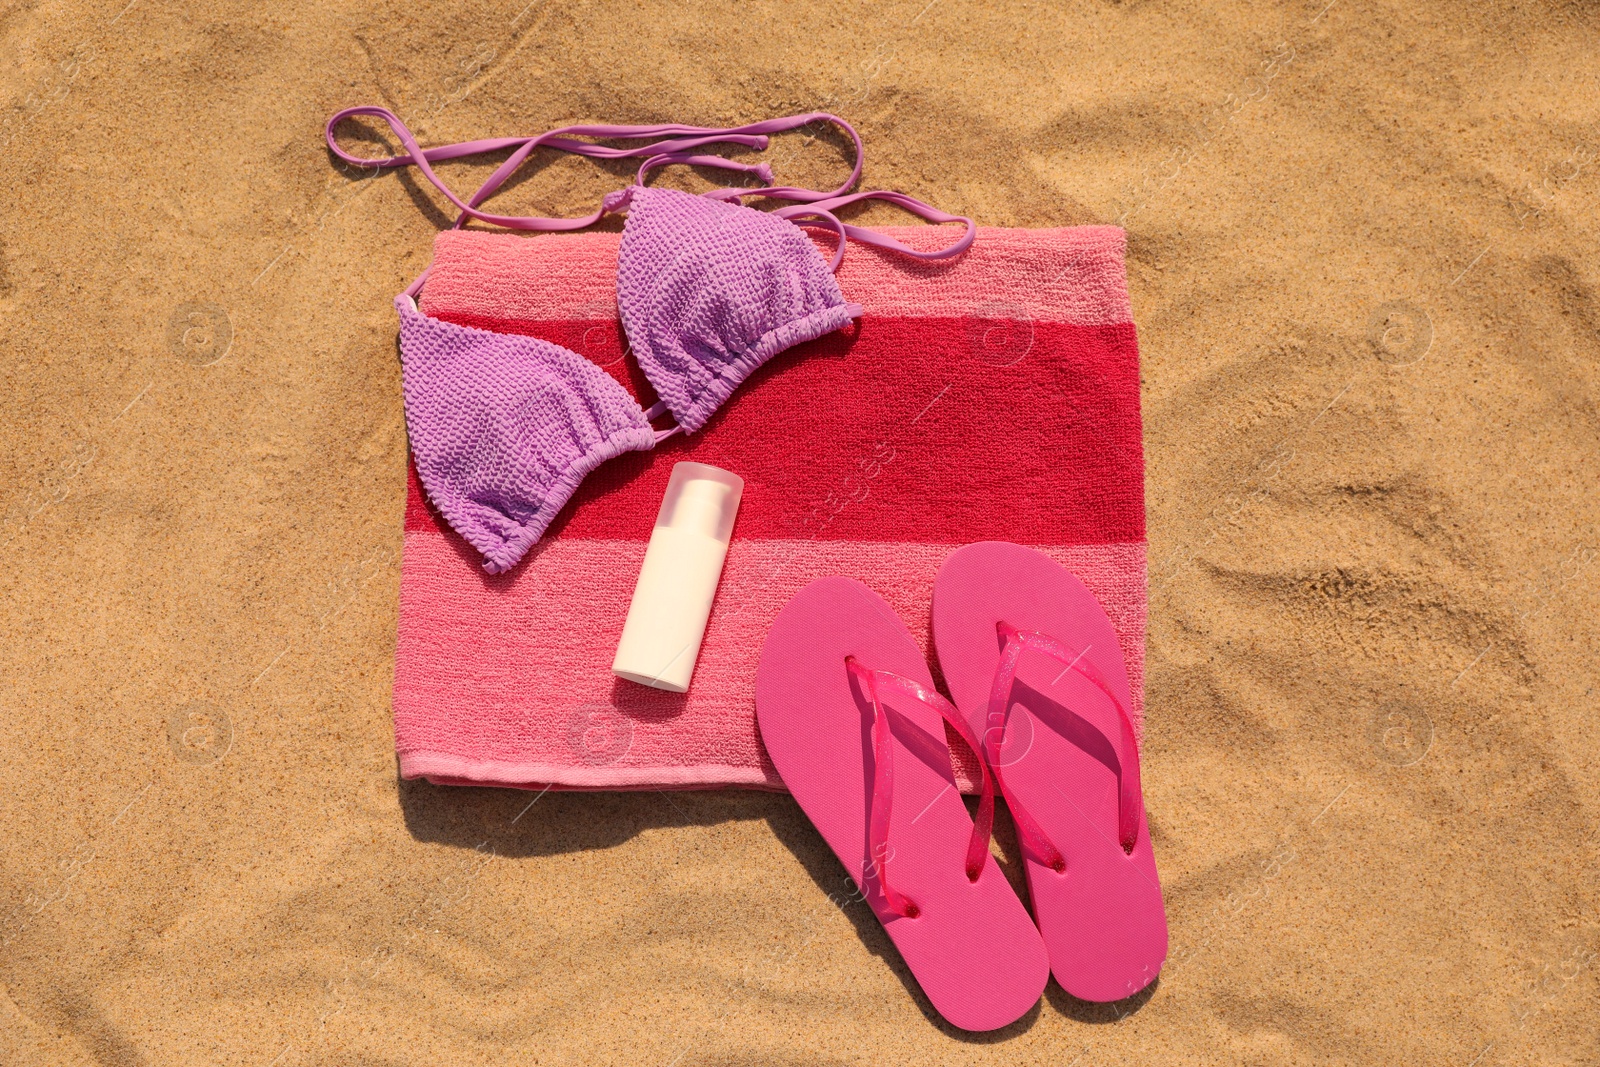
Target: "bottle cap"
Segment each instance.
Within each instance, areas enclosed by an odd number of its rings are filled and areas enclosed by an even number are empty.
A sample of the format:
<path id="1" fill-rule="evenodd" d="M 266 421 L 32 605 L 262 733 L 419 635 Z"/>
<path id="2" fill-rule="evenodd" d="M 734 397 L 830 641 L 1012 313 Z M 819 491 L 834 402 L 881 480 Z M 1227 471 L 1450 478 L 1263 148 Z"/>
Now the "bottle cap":
<path id="1" fill-rule="evenodd" d="M 713 466 L 691 462 L 679 462 L 674 466 L 656 522 L 656 528 L 668 527 L 698 533 L 726 544 L 730 541 L 733 527 L 742 495 L 743 481 L 739 476 Z"/>

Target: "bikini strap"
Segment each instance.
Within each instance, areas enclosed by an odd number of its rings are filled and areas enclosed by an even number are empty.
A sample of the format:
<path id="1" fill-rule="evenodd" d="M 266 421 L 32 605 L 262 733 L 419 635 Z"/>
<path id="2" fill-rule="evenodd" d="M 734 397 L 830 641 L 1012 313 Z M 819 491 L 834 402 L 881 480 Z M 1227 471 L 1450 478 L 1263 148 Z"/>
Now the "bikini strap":
<path id="1" fill-rule="evenodd" d="M 324 134 L 330 150 L 343 161 L 357 166 L 382 169 L 413 165 L 461 211 L 453 227 L 462 228 L 469 218 L 512 229 L 544 232 L 577 230 L 590 226 L 616 207 L 609 197 L 595 213 L 577 218 L 495 215 L 478 209 L 503 184 L 541 146 L 588 158 L 615 159 L 639 157 L 681 159 L 756 174 L 766 183 L 772 180 L 766 164 L 749 165 L 719 157 L 693 155 L 695 149 L 715 144 L 733 144 L 758 149 L 767 147 L 769 139 L 764 133 L 670 124 L 642 126 L 586 124 L 562 127 L 534 137 L 481 139 L 423 149 L 407 126 L 390 109 L 372 105 L 347 108 L 330 116 Z M 361 157 L 345 151 L 335 139 L 335 129 L 346 117 L 371 116 L 386 122 L 407 151 L 388 157 Z M 505 150 L 514 150 L 466 201 L 461 200 L 433 169 L 430 163 Z M 666 138 L 631 148 L 620 148 L 578 140 L 574 137 L 641 139 Z M 426 280 L 431 266 L 406 288 L 405 295 L 416 298 Z"/>
<path id="2" fill-rule="evenodd" d="M 941 260 L 959 255 L 972 245 L 976 235 L 976 224 L 971 218 L 949 214 L 906 194 L 890 190 L 879 190 L 849 194 L 815 202 L 774 209 L 771 214 L 788 219 L 809 215 L 825 216 L 845 235 L 861 243 L 890 250 L 926 261 Z M 876 231 L 842 223 L 831 213 L 838 208 L 866 200 L 881 200 L 898 206 L 928 221 L 941 224 L 958 222 L 964 225 L 963 235 L 947 247 L 932 251 L 920 251 Z M 842 245 L 834 260 L 834 269 L 842 257 Z M 769 195 L 763 190 L 756 190 L 756 195 Z"/>
<path id="3" fill-rule="evenodd" d="M 949 214 L 904 193 L 887 190 L 850 193 L 861 176 L 865 151 L 859 133 L 844 119 L 823 111 L 783 117 L 729 129 L 723 133 L 765 135 L 792 130 L 821 120 L 837 126 L 848 135 L 856 151 L 850 176 L 838 188 L 827 192 L 785 186 L 756 189 L 734 187 L 712 190 L 702 194 L 708 198 L 738 202 L 746 196 L 792 201 L 792 206 L 775 209 L 770 213 L 786 219 L 810 218 L 823 221 L 842 238 L 830 268 L 836 270 L 843 257 L 843 237 L 927 261 L 956 257 L 970 247 L 976 237 L 976 224 L 968 217 Z M 873 199 L 889 202 L 933 223 L 963 223 L 963 235 L 946 248 L 922 252 L 872 230 L 843 224 L 831 212 L 850 204 Z M 635 183 L 642 186 L 650 169 L 680 163 L 748 170 L 770 183 L 770 170 L 753 169 L 718 157 L 695 156 L 674 148 L 646 160 L 639 170 Z"/>
<path id="4" fill-rule="evenodd" d="M 650 126 L 580 125 L 562 127 L 534 137 L 483 139 L 423 149 L 407 126 L 390 110 L 377 106 L 358 106 L 339 111 L 329 119 L 324 133 L 330 150 L 343 161 L 360 167 L 389 168 L 413 165 L 462 212 L 455 225 L 459 228 L 472 218 L 510 229 L 548 232 L 580 229 L 593 224 L 607 213 L 605 206 L 590 215 L 578 218 L 497 215 L 478 210 L 478 206 L 497 190 L 538 147 L 546 147 L 585 157 L 610 159 L 681 155 L 711 144 L 735 144 L 764 150 L 769 138 L 759 133 L 671 124 Z M 342 120 L 356 116 L 371 116 L 386 122 L 407 151 L 394 156 L 366 158 L 351 154 L 338 145 L 333 131 Z M 514 151 L 466 202 L 459 198 L 434 171 L 430 163 L 509 149 Z M 668 138 L 632 148 L 618 148 L 572 139 L 576 137 L 640 139 Z M 736 169 L 756 171 L 760 168 L 723 161 Z"/>
<path id="5" fill-rule="evenodd" d="M 756 147 L 765 148 L 768 135 L 793 130 L 818 122 L 827 122 L 840 128 L 851 139 L 855 152 L 851 171 L 839 188 L 826 192 L 793 187 L 771 187 L 760 189 L 733 187 L 711 190 L 701 194 L 707 198 L 737 201 L 741 196 L 755 195 L 804 203 L 841 196 L 853 188 L 860 179 L 864 158 L 864 145 L 858 132 L 845 120 L 831 113 L 809 112 L 776 118 L 717 131 L 728 138 L 748 136 L 760 137 L 763 143 Z M 728 169 L 741 169 L 746 166 L 725 167 L 730 161 L 716 157 L 690 156 L 684 148 L 661 143 L 661 153 L 647 160 L 641 167 L 635 183 L 642 186 L 649 171 L 658 167 L 675 164 L 722 166 Z M 760 163 L 752 173 L 760 173 L 765 168 L 763 181 L 770 183 L 770 166 Z M 707 162 L 712 159 L 722 160 L 718 162 Z"/>
<path id="6" fill-rule="evenodd" d="M 628 196 L 611 193 L 593 214 L 576 218 L 498 215 L 478 210 L 540 146 L 590 158 L 611 159 L 646 157 L 635 179 L 641 186 L 652 169 L 677 164 L 713 167 L 757 176 L 764 188 L 726 187 L 701 194 L 709 198 L 737 202 L 750 194 L 791 202 L 791 206 L 775 209 L 772 214 L 807 225 L 826 224 L 840 239 L 829 269 L 838 270 L 848 238 L 927 261 L 949 258 L 963 253 L 974 241 L 977 227 L 971 218 L 948 214 L 904 193 L 886 190 L 849 193 L 861 177 L 865 150 L 859 132 L 841 117 L 825 112 L 799 113 L 727 129 L 668 124 L 639 126 L 586 124 L 562 127 L 534 137 L 481 139 L 423 149 L 407 126 L 390 109 L 368 105 L 343 109 L 329 118 L 324 134 L 330 150 L 343 161 L 357 166 L 383 169 L 413 165 L 461 211 L 454 225 L 458 229 L 470 218 L 511 229 L 546 232 L 585 229 L 627 202 Z M 768 163 L 749 164 L 694 151 L 709 145 L 730 144 L 765 150 L 771 134 L 793 130 L 817 122 L 829 122 L 846 133 L 855 149 L 851 171 L 840 186 L 828 192 L 771 184 L 773 177 Z M 872 230 L 845 224 L 832 213 L 839 208 L 870 199 L 892 203 L 933 223 L 963 223 L 964 235 L 944 249 L 923 252 Z M 407 152 L 387 157 L 360 157 L 346 151 L 335 140 L 334 129 L 345 118 L 368 115 L 386 121 Z M 505 150 L 513 151 L 466 201 L 461 200 L 434 171 L 430 163 Z M 618 148 L 579 140 L 575 137 L 638 139 L 664 138 L 631 148 Z M 426 276 L 426 271 L 406 291 L 414 297 Z"/>

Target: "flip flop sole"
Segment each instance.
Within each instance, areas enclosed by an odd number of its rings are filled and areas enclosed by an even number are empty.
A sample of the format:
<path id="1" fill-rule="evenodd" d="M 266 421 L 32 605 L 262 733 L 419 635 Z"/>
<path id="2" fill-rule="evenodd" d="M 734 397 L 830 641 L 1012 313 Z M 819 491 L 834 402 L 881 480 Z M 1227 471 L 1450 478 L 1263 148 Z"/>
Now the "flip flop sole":
<path id="1" fill-rule="evenodd" d="M 1049 951 L 1052 971 L 1065 991 L 1087 1001 L 1107 1002 L 1133 995 L 1155 979 L 1169 947 L 1164 905 L 1147 826 L 1142 818 L 1131 856 L 1117 841 L 1121 725 L 1117 710 L 1101 690 L 1081 674 L 1043 653 L 1024 651 L 1019 661 L 997 762 L 1009 788 L 1067 860 L 1060 873 L 1028 856 L 1025 867 L 1035 917 Z M 1127 675 L 1116 633 L 1102 606 L 1074 575 L 1038 551 L 1011 543 L 981 542 L 952 552 L 936 578 L 933 606 L 934 645 L 953 700 L 980 738 L 987 727 L 990 692 L 1003 645 L 997 624 L 1043 632 L 1082 654 L 1125 707 L 1132 707 Z"/>
<path id="2" fill-rule="evenodd" d="M 1049 977 L 1045 946 L 1027 912 L 991 856 L 974 882 L 965 873 L 966 852 L 973 824 L 954 781 L 943 721 L 935 711 L 909 700 L 887 700 L 894 739 L 894 785 L 888 837 L 887 878 L 920 909 L 914 919 L 887 909 L 869 849 L 869 812 L 873 777 L 872 708 L 846 671 L 847 656 L 873 669 L 895 672 L 934 688 L 930 672 L 912 635 L 886 602 L 861 583 L 845 578 L 823 578 L 802 589 L 776 617 L 764 645 L 756 678 L 757 717 L 762 739 L 785 784 L 853 878 L 936 1010 L 953 1025 L 971 1031 L 993 1030 L 1017 1020 L 1037 1002 Z"/>

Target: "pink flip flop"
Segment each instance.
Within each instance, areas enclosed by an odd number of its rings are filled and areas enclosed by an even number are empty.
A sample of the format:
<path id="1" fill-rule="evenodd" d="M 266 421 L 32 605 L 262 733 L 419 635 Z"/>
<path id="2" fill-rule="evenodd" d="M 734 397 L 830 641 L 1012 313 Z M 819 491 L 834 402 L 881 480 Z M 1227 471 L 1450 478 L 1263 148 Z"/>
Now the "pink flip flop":
<path id="1" fill-rule="evenodd" d="M 820 579 L 803 589 L 780 611 L 764 643 L 757 674 L 756 705 L 762 740 L 786 786 L 848 870 L 936 1010 L 953 1025 L 971 1031 L 993 1030 L 1021 1018 L 1038 1000 L 1050 975 L 1046 948 L 1029 915 L 987 849 L 993 813 L 993 785 L 987 773 L 976 826 L 954 782 L 945 730 L 946 720 L 976 749 L 977 741 L 954 706 L 938 694 L 918 646 L 903 622 L 879 596 L 854 579 Z"/>
<path id="2" fill-rule="evenodd" d="M 1144 812 L 1127 674 L 1115 631 L 1102 606 L 1076 577 L 1041 552 L 1011 543 L 983 542 L 961 548 L 949 556 L 935 580 L 932 627 L 939 663 L 955 703 L 985 744 L 985 757 L 1017 823 L 1034 915 L 1047 946 L 1052 972 L 1065 991 L 1085 1001 L 1106 1002 L 1129 997 L 1155 980 L 1169 943 L 1163 900 Z"/>

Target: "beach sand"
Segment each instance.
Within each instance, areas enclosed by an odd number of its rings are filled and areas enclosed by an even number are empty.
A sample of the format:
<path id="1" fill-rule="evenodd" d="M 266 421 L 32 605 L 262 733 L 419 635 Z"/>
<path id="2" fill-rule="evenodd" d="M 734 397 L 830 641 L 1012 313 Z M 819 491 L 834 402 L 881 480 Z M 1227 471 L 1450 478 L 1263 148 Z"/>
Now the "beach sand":
<path id="1" fill-rule="evenodd" d="M 1592 5 L 1391 3 L 741 4 L 270 5 L 42 0 L 1 14 L 5 212 L 0 218 L 0 761 L 0 1063 L 153 1065 L 950 1063 L 1573 1064 L 1600 1062 L 1600 728 L 1594 715 L 1600 611 L 1600 366 L 1600 15 Z M 733 123 L 813 108 L 844 113 L 868 140 L 867 187 L 899 188 L 994 226 L 1124 223 L 1143 362 L 1151 580 L 1144 784 L 1171 922 L 1172 954 L 1157 986 L 1123 1005 L 1086 1006 L 1051 986 L 1039 1008 L 1008 1030 L 974 1038 L 939 1021 L 865 907 L 829 903 L 845 873 L 787 796 L 736 792 L 546 795 L 398 782 L 390 712 L 406 449 L 391 297 L 425 266 L 444 201 L 412 174 L 342 175 L 320 143 L 327 115 L 360 102 L 390 104 L 430 143 L 538 131 L 566 121 Z M 564 158 L 533 170 L 499 201 L 509 210 L 581 214 L 624 172 Z M 827 183 L 839 154 L 791 137 L 777 148 L 795 184 Z M 467 190 L 488 168 L 461 164 L 444 171 Z"/>

